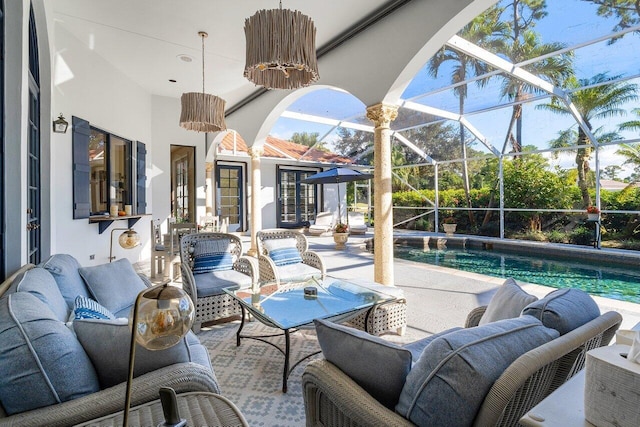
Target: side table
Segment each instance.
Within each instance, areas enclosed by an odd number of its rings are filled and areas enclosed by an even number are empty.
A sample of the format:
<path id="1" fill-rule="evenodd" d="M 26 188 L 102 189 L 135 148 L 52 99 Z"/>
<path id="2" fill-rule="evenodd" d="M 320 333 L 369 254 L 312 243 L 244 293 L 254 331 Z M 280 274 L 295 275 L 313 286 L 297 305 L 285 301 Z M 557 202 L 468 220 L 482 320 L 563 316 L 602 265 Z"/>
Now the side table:
<path id="1" fill-rule="evenodd" d="M 187 419 L 187 426 L 203 426 L 250 427 L 237 407 L 229 400 L 221 395 L 205 392 L 190 392 L 177 395 L 177 401 L 181 418 Z M 164 422 L 163 410 L 159 399 L 130 409 L 129 424 L 133 426 L 149 426 L 154 427 Z M 123 422 L 123 411 L 102 417 L 79 425 L 80 426 L 119 427 Z"/>
<path id="2" fill-rule="evenodd" d="M 557 426 L 576 427 L 595 427 L 585 419 L 584 402 L 584 395 L 585 373 L 584 369 L 544 399 L 537 405 L 527 412 L 519 421 L 521 425 L 529 427 Z"/>

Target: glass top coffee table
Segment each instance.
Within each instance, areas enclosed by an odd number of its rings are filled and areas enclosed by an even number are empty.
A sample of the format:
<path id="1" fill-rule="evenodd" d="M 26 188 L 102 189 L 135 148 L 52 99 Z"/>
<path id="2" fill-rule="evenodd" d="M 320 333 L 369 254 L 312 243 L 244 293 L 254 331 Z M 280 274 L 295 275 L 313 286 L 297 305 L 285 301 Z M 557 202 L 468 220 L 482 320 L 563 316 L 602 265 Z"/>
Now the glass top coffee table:
<path id="1" fill-rule="evenodd" d="M 236 335 L 238 347 L 242 338 L 250 338 L 264 342 L 278 349 L 284 356 L 283 383 L 282 391 L 287 392 L 287 379 L 291 371 L 302 361 L 318 353 L 312 353 L 299 360 L 290 369 L 290 333 L 306 325 L 311 325 L 314 319 L 328 319 L 335 322 L 344 322 L 356 316 L 364 310 L 370 311 L 374 306 L 397 300 L 394 296 L 375 291 L 348 281 L 327 276 L 323 278 L 314 276 L 277 284 L 273 282 L 263 283 L 256 289 L 249 287 L 226 287 L 224 291 L 234 297 L 240 304 L 242 311 L 242 320 Z M 265 325 L 282 330 L 281 334 L 255 336 L 241 334 L 247 312 Z M 266 339 L 281 335 L 285 337 L 285 350 Z"/>

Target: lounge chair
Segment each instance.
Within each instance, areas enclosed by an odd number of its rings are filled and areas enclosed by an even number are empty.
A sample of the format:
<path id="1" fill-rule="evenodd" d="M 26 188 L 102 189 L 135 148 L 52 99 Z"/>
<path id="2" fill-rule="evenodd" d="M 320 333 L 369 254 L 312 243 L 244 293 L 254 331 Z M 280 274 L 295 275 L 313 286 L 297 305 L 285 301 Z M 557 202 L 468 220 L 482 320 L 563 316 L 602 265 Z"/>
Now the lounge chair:
<path id="1" fill-rule="evenodd" d="M 348 218 L 349 230 L 351 234 L 364 234 L 368 231 L 368 227 L 365 222 L 364 214 L 360 212 L 348 212 Z"/>
<path id="2" fill-rule="evenodd" d="M 316 215 L 315 223 L 309 226 L 308 232 L 312 235 L 318 236 L 322 235 L 331 231 L 333 224 L 333 214 L 330 212 L 321 212 Z"/>

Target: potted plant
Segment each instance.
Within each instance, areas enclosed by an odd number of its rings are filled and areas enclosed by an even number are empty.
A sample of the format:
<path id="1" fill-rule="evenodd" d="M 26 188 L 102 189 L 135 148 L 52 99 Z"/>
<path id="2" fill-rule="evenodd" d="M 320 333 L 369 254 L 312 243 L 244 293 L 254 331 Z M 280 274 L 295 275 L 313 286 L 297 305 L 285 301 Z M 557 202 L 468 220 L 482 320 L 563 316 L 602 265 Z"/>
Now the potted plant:
<path id="1" fill-rule="evenodd" d="M 442 223 L 443 231 L 444 229 L 446 235 L 452 235 L 455 233 L 457 225 L 455 218 L 452 216 L 448 216 L 443 219 L 443 225 Z"/>
<path id="2" fill-rule="evenodd" d="M 336 249 L 344 249 L 346 243 L 348 239 L 349 233 L 348 225 L 340 222 L 335 225 L 333 232 L 333 237 L 336 244 Z"/>
<path id="3" fill-rule="evenodd" d="M 589 222 L 590 221 L 596 221 L 598 220 L 600 215 L 600 211 L 597 206 L 588 206 L 586 210 L 587 210 L 587 214 Z"/>

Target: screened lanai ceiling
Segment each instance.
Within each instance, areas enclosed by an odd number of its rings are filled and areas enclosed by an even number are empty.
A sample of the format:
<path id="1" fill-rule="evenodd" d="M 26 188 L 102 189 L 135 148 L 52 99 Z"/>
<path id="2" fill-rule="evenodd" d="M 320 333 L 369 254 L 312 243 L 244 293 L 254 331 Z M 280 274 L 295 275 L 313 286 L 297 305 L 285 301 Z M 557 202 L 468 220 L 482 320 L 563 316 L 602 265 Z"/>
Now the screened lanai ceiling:
<path id="1" fill-rule="evenodd" d="M 469 146 L 473 148 L 472 156 L 483 158 L 514 150 L 513 142 L 506 137 L 515 105 L 522 105 L 520 131 L 513 127 L 512 134 L 518 133 L 520 145 L 539 150 L 548 149 L 550 141 L 570 127 L 576 129 L 584 118 L 558 115 L 539 107 L 552 101 L 554 92 L 568 98 L 577 90 L 610 83 L 640 84 L 640 18 L 638 11 L 625 9 L 623 19 L 613 10 L 598 9 L 597 2 L 585 0 L 546 1 L 545 16 L 536 20 L 532 30 L 537 34 L 536 45 L 551 45 L 543 54 L 531 55 L 520 61 L 512 62 L 501 47 L 471 45 L 471 50 L 465 49 L 465 39 L 459 44 L 457 37 L 465 37 L 464 31 L 451 38 L 443 50 L 450 57 L 474 57 L 483 67 L 482 73 L 468 68 L 466 79 L 453 82 L 452 76 L 460 64 L 457 60 L 442 61 L 434 74 L 428 61 L 403 92 L 398 117 L 390 124 L 395 136 L 394 141 L 401 151 L 412 152 L 414 162 L 427 163 L 452 161 L 460 157 L 459 153 L 422 151 L 423 142 L 416 138 L 418 129 L 439 124 L 457 129 L 462 121 Z M 328 89 L 309 94 L 290 105 L 271 131 L 274 136 L 287 139 L 297 132 L 317 133 L 321 146 L 349 155 L 357 161 L 363 160 L 373 141 L 373 126 L 366 117 L 363 103 L 344 91 Z M 613 131 L 622 122 L 640 119 L 633 109 L 638 107 L 637 100 L 619 106 L 626 114 L 615 117 L 594 118 L 590 123 L 593 133 L 600 129 Z M 370 133 L 369 144 L 361 144 L 359 152 L 341 152 L 341 128 Z M 572 77 L 581 87 L 563 77 L 550 86 L 551 79 L 539 70 L 567 59 L 572 63 Z M 514 81 L 524 83 L 518 100 L 503 92 L 505 83 Z M 639 133 L 632 129 L 618 132 L 616 141 L 637 142 Z M 503 0 L 495 5 L 504 10 L 500 20 L 509 20 L 512 1 Z M 467 88 L 461 115 L 459 94 L 460 88 Z M 590 134 L 586 123 L 582 122 L 583 129 Z M 633 1 L 620 3 L 631 7 Z M 478 44 L 489 44 L 486 39 Z"/>

